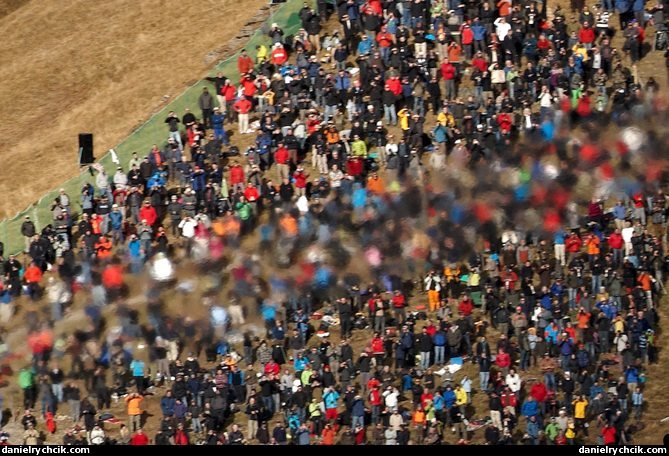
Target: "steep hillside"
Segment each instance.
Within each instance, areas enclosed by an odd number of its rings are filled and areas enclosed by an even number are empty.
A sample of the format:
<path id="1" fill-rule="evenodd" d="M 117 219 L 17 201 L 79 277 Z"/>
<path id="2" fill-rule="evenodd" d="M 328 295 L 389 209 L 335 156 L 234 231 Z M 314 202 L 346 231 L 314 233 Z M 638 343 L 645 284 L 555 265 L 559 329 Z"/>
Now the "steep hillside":
<path id="1" fill-rule="evenodd" d="M 101 2 L 74 0 L 64 3 L 51 0 L 0 0 L 0 81 L 0 136 L 4 139 L 0 153 L 0 194 L 13 196 L 0 201 L 0 217 L 11 215 L 34 201 L 41 195 L 77 172 L 77 133 L 87 131 L 95 132 L 96 157 L 119 142 L 163 103 L 163 96 L 176 96 L 192 82 L 204 76 L 213 63 L 206 56 L 232 38 L 244 24 L 267 1 L 261 0 L 245 0 L 243 9 L 235 0 L 203 0 L 189 8 L 177 0 L 157 0 Z M 49 173 L 36 173 L 31 170 L 49 168 Z"/>

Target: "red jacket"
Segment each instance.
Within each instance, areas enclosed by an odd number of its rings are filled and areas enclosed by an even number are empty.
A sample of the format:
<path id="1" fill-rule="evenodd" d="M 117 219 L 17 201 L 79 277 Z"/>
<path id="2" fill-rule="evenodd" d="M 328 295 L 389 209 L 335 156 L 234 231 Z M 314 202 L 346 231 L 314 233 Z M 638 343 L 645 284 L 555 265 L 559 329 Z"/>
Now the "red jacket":
<path id="1" fill-rule="evenodd" d="M 247 201 L 252 202 L 257 201 L 260 197 L 260 195 L 258 189 L 254 186 L 252 187 L 250 186 L 246 188 L 244 192 L 244 196 Z"/>
<path id="2" fill-rule="evenodd" d="M 590 27 L 586 28 L 584 27 L 579 30 L 578 37 L 580 42 L 586 44 L 593 43 L 595 40 L 595 33 L 594 28 Z"/>
<path id="3" fill-rule="evenodd" d="M 461 38 L 463 46 L 464 45 L 468 45 L 473 43 L 474 37 L 473 33 L 470 27 L 468 26 L 462 28 L 461 34 Z"/>
<path id="4" fill-rule="evenodd" d="M 285 49 L 281 48 L 277 48 L 272 51 L 271 56 L 272 63 L 276 65 L 282 65 L 287 61 L 288 57 L 286 52 Z"/>
<path id="5" fill-rule="evenodd" d="M 392 303 L 393 307 L 397 309 L 401 309 L 405 307 L 406 305 L 406 301 L 404 295 L 400 294 L 401 295 L 394 295 L 392 299 Z"/>
<path id="6" fill-rule="evenodd" d="M 393 37 L 390 33 L 386 32 L 381 32 L 377 34 L 376 38 L 377 44 L 378 42 L 379 47 L 384 48 L 390 47 L 393 43 Z"/>
<path id="7" fill-rule="evenodd" d="M 509 113 L 503 112 L 497 115 L 497 122 L 502 133 L 506 133 L 510 132 L 512 125 L 512 119 Z"/>
<path id="8" fill-rule="evenodd" d="M 455 79 L 456 75 L 456 70 L 454 66 L 449 62 L 444 62 L 441 66 L 441 75 L 444 80 L 451 80 Z"/>
<path id="9" fill-rule="evenodd" d="M 369 394 L 369 399 L 370 405 L 374 406 L 378 406 L 382 405 L 382 397 L 380 392 L 378 388 L 374 388 L 376 389 L 371 390 Z"/>
<path id="10" fill-rule="evenodd" d="M 472 66 L 473 66 L 483 72 L 487 71 L 489 65 L 488 64 L 486 60 L 482 58 L 474 58 L 471 62 Z"/>
<path id="11" fill-rule="evenodd" d="M 268 375 L 278 375 L 280 372 L 280 365 L 273 360 L 270 360 L 264 367 L 264 373 Z"/>
<path id="12" fill-rule="evenodd" d="M 619 233 L 614 232 L 609 236 L 608 241 L 609 246 L 613 249 L 621 249 L 623 246 L 624 241 L 623 240 L 622 235 Z"/>
<path id="13" fill-rule="evenodd" d="M 247 97 L 248 98 L 252 98 L 255 94 L 257 91 L 257 87 L 254 82 L 248 78 L 245 78 L 240 82 L 243 87 L 243 95 Z"/>
<path id="14" fill-rule="evenodd" d="M 604 446 L 605 445 L 615 445 L 616 441 L 616 430 L 614 426 L 607 425 L 609 426 L 604 427 L 601 432 L 603 439 Z"/>
<path id="15" fill-rule="evenodd" d="M 253 70 L 254 66 L 253 58 L 252 60 L 248 55 L 246 56 L 241 56 L 241 54 L 238 58 L 237 62 L 238 68 L 239 73 L 242 74 L 247 73 Z"/>
<path id="16" fill-rule="evenodd" d="M 347 161 L 347 173 L 351 176 L 355 177 L 361 175 L 363 170 L 363 164 L 361 160 L 357 158 L 352 158 Z"/>
<path id="17" fill-rule="evenodd" d="M 467 299 L 461 301 L 458 307 L 459 312 L 460 312 L 466 317 L 471 315 L 473 311 L 473 305 L 471 300 Z"/>
<path id="18" fill-rule="evenodd" d="M 298 172 L 294 173 L 293 177 L 295 181 L 295 187 L 298 188 L 306 188 L 307 182 L 307 175 L 303 172 Z"/>
<path id="19" fill-rule="evenodd" d="M 582 241 L 580 237 L 576 234 L 571 234 L 565 241 L 566 251 L 572 253 L 578 253 L 582 246 Z"/>
<path id="20" fill-rule="evenodd" d="M 175 445 L 189 445 L 189 439 L 187 434 L 186 434 L 184 430 L 178 429 L 175 434 L 174 439 Z"/>
<path id="21" fill-rule="evenodd" d="M 516 407 L 517 403 L 517 399 L 516 394 L 510 391 L 508 392 L 503 392 L 500 397 L 502 405 L 505 407 L 509 406 L 514 407 Z"/>
<path id="22" fill-rule="evenodd" d="M 381 354 L 385 353 L 383 339 L 379 337 L 372 339 L 371 346 L 372 353 L 377 354 Z"/>
<path id="23" fill-rule="evenodd" d="M 243 114 L 248 114 L 252 108 L 252 104 L 249 100 L 245 99 L 241 99 L 234 103 L 233 107 L 238 113 Z"/>
<path id="24" fill-rule="evenodd" d="M 434 397 L 432 393 L 423 393 L 421 396 L 421 404 L 423 407 L 424 409 L 427 405 L 427 401 L 433 401 L 434 399 Z"/>
<path id="25" fill-rule="evenodd" d="M 390 78 L 386 81 L 386 85 L 388 85 L 390 91 L 396 96 L 397 96 L 401 95 L 402 91 L 402 87 L 401 82 L 398 78 Z"/>
<path id="26" fill-rule="evenodd" d="M 231 84 L 225 84 L 221 89 L 221 95 L 224 96 L 224 97 L 227 102 L 231 102 L 235 99 L 237 90 L 235 86 Z"/>
<path id="27" fill-rule="evenodd" d="M 280 164 L 287 164 L 290 158 L 290 156 L 289 152 L 286 148 L 282 146 L 277 149 L 275 153 L 274 158 L 275 163 Z"/>
<path id="28" fill-rule="evenodd" d="M 495 362 L 497 366 L 501 368 L 508 367 L 511 365 L 511 361 L 510 356 L 507 352 L 501 352 L 497 354 Z"/>
<path id="29" fill-rule="evenodd" d="M 533 384 L 531 388 L 530 395 L 538 402 L 544 402 L 548 396 L 548 392 L 546 386 L 543 382 L 538 382 Z"/>
<path id="30" fill-rule="evenodd" d="M 133 445 L 148 445 L 149 443 L 149 439 L 147 435 L 142 433 L 141 435 L 140 433 L 134 435 L 131 439 L 130 444 Z"/>
<path id="31" fill-rule="evenodd" d="M 117 289 L 123 287 L 123 269 L 122 265 L 110 265 L 103 271 L 102 278 L 103 284 L 106 288 L 111 289 Z"/>
<path id="32" fill-rule="evenodd" d="M 231 184 L 239 184 L 244 182 L 245 178 L 244 171 L 242 167 L 240 166 L 232 166 L 230 169 L 230 180 Z"/>
<path id="33" fill-rule="evenodd" d="M 154 226 L 157 220 L 157 213 L 154 207 L 149 205 L 144 205 L 140 210 L 139 215 L 141 220 L 145 220 L 149 226 Z"/>

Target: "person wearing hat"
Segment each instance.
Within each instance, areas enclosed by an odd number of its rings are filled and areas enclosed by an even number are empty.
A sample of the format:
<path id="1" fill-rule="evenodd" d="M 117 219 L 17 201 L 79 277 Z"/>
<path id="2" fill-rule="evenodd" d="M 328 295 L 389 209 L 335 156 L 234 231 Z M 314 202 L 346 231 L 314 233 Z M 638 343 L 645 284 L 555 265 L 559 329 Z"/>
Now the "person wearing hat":
<path id="1" fill-rule="evenodd" d="M 225 117 L 225 113 L 218 107 L 214 107 L 213 113 L 211 119 L 212 124 L 214 133 L 213 137 L 216 141 L 220 141 L 224 145 L 229 145 L 229 140 L 224 127 Z"/>

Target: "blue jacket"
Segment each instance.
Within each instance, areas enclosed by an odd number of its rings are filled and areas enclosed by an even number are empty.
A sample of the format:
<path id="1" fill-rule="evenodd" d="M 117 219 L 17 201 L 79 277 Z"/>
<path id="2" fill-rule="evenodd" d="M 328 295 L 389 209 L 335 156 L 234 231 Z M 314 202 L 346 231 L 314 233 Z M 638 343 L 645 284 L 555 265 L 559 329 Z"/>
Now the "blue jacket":
<path id="1" fill-rule="evenodd" d="M 358 54 L 368 54 L 371 52 L 373 43 L 372 42 L 369 38 L 360 41 L 357 48 Z"/>
<path id="2" fill-rule="evenodd" d="M 296 372 L 300 372 L 304 370 L 309 361 L 306 357 L 296 357 L 294 361 L 294 369 Z"/>
<path id="3" fill-rule="evenodd" d="M 613 214 L 615 218 L 616 219 L 620 220 L 624 220 L 626 217 L 627 213 L 627 209 L 624 205 L 620 205 L 616 204 L 613 209 Z"/>
<path id="4" fill-rule="evenodd" d="M 528 435 L 533 438 L 537 438 L 539 435 L 539 427 L 537 422 L 535 421 L 528 421 L 527 424 L 526 430 Z"/>
<path id="5" fill-rule="evenodd" d="M 141 257 L 141 242 L 137 239 L 130 241 L 128 245 L 130 256 L 131 258 L 136 259 L 137 259 Z"/>
<path id="6" fill-rule="evenodd" d="M 471 25 L 471 29 L 474 37 L 474 40 L 480 41 L 485 39 L 486 31 L 485 27 L 481 22 L 477 21 Z"/>
<path id="7" fill-rule="evenodd" d="M 221 113 L 217 114 L 212 115 L 211 119 L 214 129 L 223 129 L 223 126 L 225 118 L 225 114 Z"/>
<path id="8" fill-rule="evenodd" d="M 597 395 L 601 393 L 602 394 L 604 393 L 604 389 L 601 386 L 597 385 L 593 385 L 590 389 L 590 400 L 594 399 Z"/>
<path id="9" fill-rule="evenodd" d="M 632 4 L 629 0 L 616 0 L 615 3 L 615 9 L 620 13 L 624 13 L 628 12 L 631 8 Z"/>
<path id="10" fill-rule="evenodd" d="M 447 408 L 450 408 L 455 404 L 456 398 L 455 392 L 452 390 L 445 390 L 443 394 L 444 400 L 445 403 Z"/>
<path id="11" fill-rule="evenodd" d="M 539 409 L 538 402 L 534 400 L 528 400 L 523 403 L 522 408 L 522 415 L 526 417 L 537 416 L 539 413 Z"/>
<path id="12" fill-rule="evenodd" d="M 354 400 L 351 410 L 351 416 L 364 416 L 365 412 L 365 406 L 364 401 L 360 398 L 358 398 Z"/>
<path id="13" fill-rule="evenodd" d="M 198 191 L 203 190 L 206 186 L 206 174 L 204 173 L 197 173 L 193 172 L 191 176 L 192 180 L 192 189 L 197 192 Z"/>
<path id="14" fill-rule="evenodd" d="M 447 142 L 448 138 L 447 132 L 447 128 L 440 124 L 438 124 L 433 130 L 433 132 L 434 138 L 437 143 L 443 143 Z"/>
<path id="15" fill-rule="evenodd" d="M 161 410 L 164 416 L 173 416 L 174 414 L 174 410 L 176 403 L 176 399 L 172 397 L 163 397 L 161 400 L 160 407 L 161 405 Z"/>
<path id="16" fill-rule="evenodd" d="M 572 351 L 572 344 L 569 340 L 565 340 L 560 343 L 560 351 L 561 355 L 566 356 L 567 356 L 571 355 Z"/>
<path id="17" fill-rule="evenodd" d="M 323 395 L 323 399 L 325 404 L 325 408 L 328 409 L 337 408 L 338 404 L 338 400 L 340 396 L 336 391 L 329 391 Z"/>
<path id="18" fill-rule="evenodd" d="M 560 229 L 554 235 L 554 244 L 557 244 L 561 245 L 565 244 L 565 237 L 566 235 L 564 231 Z"/>
<path id="19" fill-rule="evenodd" d="M 321 64 L 314 62 L 310 62 L 307 68 L 307 72 L 310 77 L 314 78 L 318 76 L 319 69 L 321 68 Z"/>
<path id="20" fill-rule="evenodd" d="M 625 371 L 625 376 L 627 384 L 632 383 L 638 383 L 639 381 L 639 376 L 638 371 L 636 368 L 630 367 Z"/>
<path id="21" fill-rule="evenodd" d="M 334 86 L 336 90 L 341 91 L 345 91 L 349 89 L 350 87 L 350 77 L 346 76 L 336 76 L 334 82 Z"/>
<path id="22" fill-rule="evenodd" d="M 444 399 L 443 396 L 438 394 L 439 395 L 435 395 L 433 399 L 433 403 L 435 410 L 440 411 L 444 409 L 446 404 Z"/>
<path id="23" fill-rule="evenodd" d="M 120 211 L 112 211 L 109 215 L 111 226 L 113 230 L 121 229 L 122 227 L 123 217 Z"/>
<path id="24" fill-rule="evenodd" d="M 442 330 L 438 330 L 433 337 L 433 342 L 435 346 L 445 346 L 446 344 L 446 335 L 444 331 Z"/>
<path id="25" fill-rule="evenodd" d="M 133 360 L 131 363 L 130 367 L 133 373 L 134 378 L 135 377 L 142 377 L 144 376 L 145 366 L 144 362 L 139 360 Z"/>

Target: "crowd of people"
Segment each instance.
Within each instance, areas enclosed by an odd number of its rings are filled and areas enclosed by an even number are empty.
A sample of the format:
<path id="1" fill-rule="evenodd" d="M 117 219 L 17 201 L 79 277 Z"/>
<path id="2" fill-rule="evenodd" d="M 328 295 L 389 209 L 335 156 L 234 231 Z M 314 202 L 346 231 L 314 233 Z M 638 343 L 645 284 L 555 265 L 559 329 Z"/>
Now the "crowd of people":
<path id="1" fill-rule="evenodd" d="M 268 28 L 268 44 L 240 53 L 237 75 L 218 74 L 200 94 L 197 110 L 167 115 L 164 136 L 148 151 L 137 152 L 112 175 L 96 165 L 94 181 L 72 197 L 63 190 L 52 206 L 53 223 L 40 230 L 28 216 L 21 227 L 26 251 L 3 262 L 0 320 L 6 329 L 25 300 L 37 304 L 24 309 L 34 363 L 17 374 L 24 401 L 23 434 L 3 433 L 2 442 L 55 443 L 56 426 L 67 423 L 63 444 L 429 444 L 450 443 L 527 444 L 630 443 L 652 401 L 645 394 L 647 365 L 658 362 L 655 337 L 666 267 L 667 201 L 663 135 L 646 130 L 664 115 L 657 81 L 639 76 L 635 63 L 659 54 L 647 46 L 651 32 L 664 30 L 663 3 L 617 0 L 591 6 L 576 0 L 563 9 L 546 1 L 321 0 L 298 11 L 302 29 L 289 37 L 277 23 Z M 54 330 L 66 316 L 86 319 L 76 330 Z M 149 284 L 138 306 L 135 283 Z M 627 131 L 619 141 L 598 132 Z M 196 283 L 206 289 L 196 310 Z M 178 295 L 186 304 L 174 311 Z"/>

